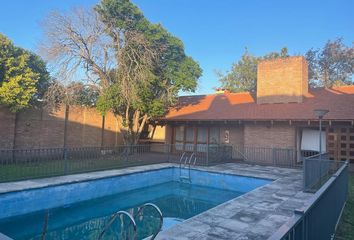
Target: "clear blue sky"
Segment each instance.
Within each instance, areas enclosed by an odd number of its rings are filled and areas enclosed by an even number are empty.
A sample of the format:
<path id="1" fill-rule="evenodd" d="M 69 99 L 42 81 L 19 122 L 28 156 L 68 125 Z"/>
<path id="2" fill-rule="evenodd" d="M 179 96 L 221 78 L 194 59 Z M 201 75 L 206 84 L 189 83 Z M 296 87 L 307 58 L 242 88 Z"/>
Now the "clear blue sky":
<path id="1" fill-rule="evenodd" d="M 133 0 L 140 8 L 148 19 L 155 23 L 160 22 L 172 33 L 183 40 L 187 53 L 200 63 L 203 70 L 203 76 L 200 80 L 197 93 L 210 93 L 219 85 L 213 70 L 228 70 L 232 63 L 239 59 L 246 46 L 254 55 L 261 55 L 278 50 L 284 46 L 288 47 L 290 54 L 302 54 L 312 47 L 321 47 L 329 39 L 334 39 L 338 37 L 343 37 L 345 43 L 349 45 L 354 41 L 354 0 L 312 1 L 298 0 L 294 1 L 276 0 L 173 0 Z M 10 0 L 1 2 L 0 9 L 0 31 L 13 40 L 18 45 L 36 51 L 42 33 L 39 23 L 51 9 L 69 9 L 74 6 L 82 5 L 87 6 L 94 5 L 99 0 Z"/>

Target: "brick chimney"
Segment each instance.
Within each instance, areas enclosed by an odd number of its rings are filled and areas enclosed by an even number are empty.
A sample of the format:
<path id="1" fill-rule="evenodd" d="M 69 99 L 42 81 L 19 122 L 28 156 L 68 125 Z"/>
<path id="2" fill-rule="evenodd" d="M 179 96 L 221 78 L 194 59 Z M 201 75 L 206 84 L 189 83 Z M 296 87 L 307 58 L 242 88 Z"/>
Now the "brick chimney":
<path id="1" fill-rule="evenodd" d="M 304 56 L 296 56 L 292 57 L 261 61 L 258 65 L 257 74 L 257 104 L 276 103 L 288 103 L 293 102 L 300 103 L 303 101 L 303 97 L 308 91 L 308 66 Z"/>

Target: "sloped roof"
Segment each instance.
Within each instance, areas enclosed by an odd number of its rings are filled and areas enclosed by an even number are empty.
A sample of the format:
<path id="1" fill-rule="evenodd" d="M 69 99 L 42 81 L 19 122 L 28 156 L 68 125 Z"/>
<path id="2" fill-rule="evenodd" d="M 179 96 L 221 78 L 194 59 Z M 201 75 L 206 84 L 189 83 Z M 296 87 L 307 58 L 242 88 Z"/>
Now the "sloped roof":
<path id="1" fill-rule="evenodd" d="M 213 94 L 209 95 L 187 96 L 180 97 L 177 105 L 171 109 L 163 119 L 167 121 L 186 120 L 186 121 L 205 120 L 214 120 L 218 121 L 223 120 L 312 120 L 316 119 L 313 112 L 314 109 L 328 109 L 329 112 L 324 119 L 333 120 L 354 120 L 354 86 L 344 86 L 328 89 L 324 88 L 312 89 L 304 96 L 302 103 L 261 104 L 256 104 L 256 97 L 249 92 L 237 93 Z"/>

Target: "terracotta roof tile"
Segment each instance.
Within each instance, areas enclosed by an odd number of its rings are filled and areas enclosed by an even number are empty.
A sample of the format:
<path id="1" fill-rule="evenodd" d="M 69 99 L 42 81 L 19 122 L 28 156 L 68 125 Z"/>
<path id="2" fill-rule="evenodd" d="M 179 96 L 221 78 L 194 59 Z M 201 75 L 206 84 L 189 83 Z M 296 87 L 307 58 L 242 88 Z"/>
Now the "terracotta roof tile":
<path id="1" fill-rule="evenodd" d="M 313 109 L 324 108 L 330 111 L 325 117 L 325 119 L 340 120 L 354 120 L 354 86 L 345 86 L 328 89 L 323 88 L 310 90 L 305 96 L 302 103 L 263 104 L 257 104 L 254 96 L 248 92 L 240 93 L 233 93 L 192 96 L 184 96 L 180 97 L 177 105 L 171 109 L 164 119 L 167 120 L 307 120 L 316 119 L 313 113 Z"/>

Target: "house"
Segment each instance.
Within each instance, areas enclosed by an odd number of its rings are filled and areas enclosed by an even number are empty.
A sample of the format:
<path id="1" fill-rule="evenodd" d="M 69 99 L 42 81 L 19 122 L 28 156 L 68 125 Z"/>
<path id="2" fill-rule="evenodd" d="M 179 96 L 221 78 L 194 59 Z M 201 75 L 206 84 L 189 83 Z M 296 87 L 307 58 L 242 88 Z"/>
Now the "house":
<path id="1" fill-rule="evenodd" d="M 214 143 L 247 147 L 282 149 L 291 149 L 296 150 L 298 160 L 303 156 L 319 153 L 319 120 L 314 113 L 314 109 L 326 109 L 330 111 L 324 116 L 322 132 L 323 151 L 328 151 L 332 159 L 341 160 L 349 160 L 354 164 L 354 86 L 345 86 L 328 89 L 324 88 L 308 89 L 308 67 L 305 58 L 301 56 L 293 57 L 261 61 L 258 66 L 256 93 L 245 92 L 239 93 L 232 93 L 224 91 L 209 95 L 187 96 L 180 97 L 177 105 L 170 109 L 167 115 L 159 120 L 160 127 L 156 134 L 166 143 L 175 145 L 175 151 L 203 151 L 203 147 Z"/>

